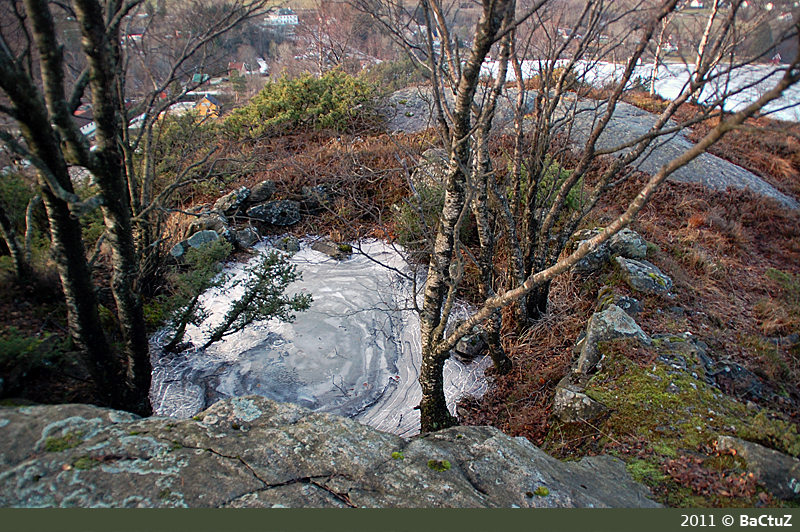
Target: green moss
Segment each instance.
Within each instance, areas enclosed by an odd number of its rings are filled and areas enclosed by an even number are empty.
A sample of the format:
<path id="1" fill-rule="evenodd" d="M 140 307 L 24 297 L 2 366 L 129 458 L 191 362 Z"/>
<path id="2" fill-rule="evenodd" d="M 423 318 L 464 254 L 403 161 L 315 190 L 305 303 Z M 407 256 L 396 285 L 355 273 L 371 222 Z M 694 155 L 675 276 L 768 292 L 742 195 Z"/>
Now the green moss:
<path id="1" fill-rule="evenodd" d="M 534 495 L 542 497 L 547 496 L 548 496 L 550 492 L 548 488 L 543 486 L 540 486 L 535 489 L 533 493 Z"/>
<path id="2" fill-rule="evenodd" d="M 338 250 L 342 252 L 348 254 L 352 253 L 352 246 L 348 244 L 338 244 Z"/>
<path id="3" fill-rule="evenodd" d="M 659 482 L 665 479 L 665 477 L 660 466 L 650 461 L 637 459 L 634 459 L 627 464 L 627 468 L 632 477 L 637 481 L 649 486 L 654 486 Z"/>
<path id="4" fill-rule="evenodd" d="M 766 411 L 761 411 L 751 418 L 738 434 L 743 438 L 766 446 L 795 457 L 800 456 L 800 435 L 798 435 L 796 426 L 777 417 L 771 417 Z"/>
<path id="5" fill-rule="evenodd" d="M 168 489 L 163 489 L 158 495 L 159 498 L 163 500 L 169 498 L 171 494 L 171 491 Z"/>
<path id="6" fill-rule="evenodd" d="M 83 470 L 89 470 L 94 468 L 98 466 L 99 462 L 93 458 L 89 456 L 82 456 L 75 460 L 72 465 L 74 469 Z"/>
<path id="7" fill-rule="evenodd" d="M 140 432 L 138 431 L 133 431 L 129 432 L 129 435 L 131 436 L 135 436 L 140 434 Z"/>
<path id="8" fill-rule="evenodd" d="M 73 433 L 71 432 L 59 438 L 51 437 L 46 439 L 44 445 L 44 450 L 47 452 L 60 452 L 70 448 L 73 448 L 79 445 L 82 441 L 81 437 L 83 433 L 79 431 Z"/>
<path id="9" fill-rule="evenodd" d="M 609 407 L 612 413 L 606 426 L 615 434 L 647 439 L 653 445 L 661 444 L 667 447 L 695 448 L 701 444 L 710 444 L 718 432 L 726 432 L 727 427 L 738 425 L 747 412 L 743 405 L 720 394 L 703 381 L 660 364 L 642 368 L 625 356 L 625 350 L 635 346 L 632 342 L 623 340 L 601 344 L 600 349 L 606 356 L 604 370 L 593 378 L 586 390 L 587 395 Z M 679 391 L 675 393 L 667 390 L 673 383 Z M 676 434 L 681 434 L 680 442 L 676 442 Z"/>
<path id="10" fill-rule="evenodd" d="M 404 460 L 404 456 L 402 452 L 396 451 L 391 454 L 391 457 L 396 460 Z"/>
<path id="11" fill-rule="evenodd" d="M 692 466 L 701 479 L 704 469 L 720 477 L 729 472 L 743 472 L 745 464 L 740 457 L 707 452 L 721 434 L 729 434 L 752 440 L 787 453 L 800 451 L 800 440 L 793 426 L 766 412 L 756 413 L 702 380 L 702 365 L 685 348 L 678 351 L 686 360 L 689 371 L 681 371 L 659 362 L 658 355 L 673 353 L 666 342 L 646 348 L 631 340 L 616 340 L 599 344 L 600 351 L 605 356 L 602 368 L 587 385 L 586 394 L 608 406 L 608 417 L 595 423 L 595 428 L 581 424 L 563 425 L 553 424 L 543 447 L 549 451 L 576 459 L 589 450 L 601 451 L 607 444 L 613 449 L 629 449 L 617 455 L 627 461 L 627 467 L 633 478 L 653 488 L 660 502 L 668 506 L 689 507 L 749 507 L 758 501 L 757 495 L 742 497 L 693 492 L 691 486 L 683 485 L 666 472 L 670 460 L 685 459 L 686 455 L 701 459 Z M 585 442 L 568 448 L 561 443 L 566 441 Z M 675 348 L 679 338 L 668 338 Z M 692 371 L 701 376 L 694 379 Z"/>
<path id="12" fill-rule="evenodd" d="M 447 471 L 451 469 L 451 463 L 447 460 L 429 460 L 427 465 L 431 469 L 438 472 L 443 472 Z"/>

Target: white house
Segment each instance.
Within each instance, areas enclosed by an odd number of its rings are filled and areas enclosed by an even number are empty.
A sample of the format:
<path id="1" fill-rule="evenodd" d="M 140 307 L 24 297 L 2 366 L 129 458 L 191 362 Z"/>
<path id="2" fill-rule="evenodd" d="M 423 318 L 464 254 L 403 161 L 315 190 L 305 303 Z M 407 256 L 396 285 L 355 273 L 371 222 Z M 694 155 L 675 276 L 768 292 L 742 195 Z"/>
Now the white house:
<path id="1" fill-rule="evenodd" d="M 267 25 L 272 26 L 289 27 L 293 28 L 299 24 L 298 16 L 289 8 L 281 8 L 274 12 L 270 13 L 265 17 L 264 21 Z"/>

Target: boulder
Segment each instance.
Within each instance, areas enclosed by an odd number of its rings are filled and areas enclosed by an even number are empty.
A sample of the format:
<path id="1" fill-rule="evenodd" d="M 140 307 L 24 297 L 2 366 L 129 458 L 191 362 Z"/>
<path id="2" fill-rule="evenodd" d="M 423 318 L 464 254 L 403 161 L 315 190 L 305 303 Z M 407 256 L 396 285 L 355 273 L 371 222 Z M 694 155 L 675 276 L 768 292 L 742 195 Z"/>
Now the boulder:
<path id="1" fill-rule="evenodd" d="M 624 278 L 628 285 L 633 289 L 640 292 L 652 294 L 666 294 L 672 289 L 673 285 L 672 279 L 663 274 L 656 266 L 649 262 L 644 260 L 640 261 L 626 258 L 619 256 L 616 260 L 619 265 Z"/>
<path id="2" fill-rule="evenodd" d="M 203 230 L 205 231 L 200 231 L 192 235 L 186 242 L 190 247 L 195 248 L 199 248 L 205 244 L 213 242 L 219 240 L 220 236 L 216 231 L 210 230 Z"/>
<path id="3" fill-rule="evenodd" d="M 579 261 L 573 268 L 575 272 L 585 275 L 601 269 L 613 255 L 636 259 L 645 259 L 647 252 L 647 242 L 636 232 L 628 228 L 624 228 L 595 250 Z M 589 239 L 600 234 L 602 228 L 580 230 L 572 236 L 576 248 Z"/>
<path id="4" fill-rule="evenodd" d="M 186 240 L 183 240 L 171 248 L 169 252 L 172 257 L 177 260 L 182 261 L 189 246 Z"/>
<path id="5" fill-rule="evenodd" d="M 629 296 L 624 296 L 617 293 L 610 287 L 604 286 L 598 291 L 598 300 L 596 312 L 601 312 L 605 310 L 612 304 L 617 306 L 623 310 L 634 319 L 643 309 L 642 304 L 636 299 Z"/>
<path id="6" fill-rule="evenodd" d="M 314 250 L 329 256 L 337 260 L 343 260 L 349 257 L 352 252 L 352 248 L 349 244 L 337 243 L 327 239 L 321 239 L 312 243 L 311 248 Z"/>
<path id="7" fill-rule="evenodd" d="M 587 326 L 586 333 L 574 371 L 581 375 L 588 375 L 600 360 L 600 354 L 598 348 L 599 343 L 618 338 L 634 338 L 649 346 L 652 342 L 650 338 L 631 317 L 616 305 L 610 305 L 606 310 L 592 315 Z"/>
<path id="8" fill-rule="evenodd" d="M 590 421 L 598 417 L 608 409 L 604 405 L 587 396 L 580 387 L 569 382 L 569 376 L 567 376 L 557 385 L 554 398 L 553 409 L 553 414 L 565 423 L 573 423 Z"/>
<path id="9" fill-rule="evenodd" d="M 259 183 L 252 188 L 249 198 L 249 204 L 256 204 L 264 202 L 270 199 L 276 193 L 276 186 L 274 182 L 270 180 L 266 180 Z"/>
<path id="10" fill-rule="evenodd" d="M 640 234 L 628 228 L 624 228 L 609 239 L 608 246 L 612 254 L 634 259 L 642 259 L 646 258 L 647 252 L 647 242 L 642 238 Z"/>
<path id="11" fill-rule="evenodd" d="M 300 244 L 299 239 L 291 235 L 288 235 L 274 240 L 273 239 L 272 246 L 277 249 L 291 254 L 296 253 L 300 251 Z"/>
<path id="12" fill-rule="evenodd" d="M 308 187 L 306 186 L 302 187 L 302 199 L 300 203 L 301 209 L 304 213 L 314 214 L 320 211 L 331 203 L 332 199 L 330 192 L 327 186 L 323 185 L 318 185 L 316 186 Z"/>
<path id="13" fill-rule="evenodd" d="M 209 230 L 215 231 L 220 234 L 228 230 L 229 230 L 227 218 L 221 212 L 206 212 L 202 214 L 190 224 L 186 232 L 186 236 L 188 237 L 198 232 Z"/>
<path id="14" fill-rule="evenodd" d="M 478 327 L 474 327 L 471 334 L 462 337 L 456 345 L 454 352 L 455 356 L 463 362 L 467 363 L 482 355 L 487 351 L 489 347 L 484 337 L 483 333 Z"/>
<path id="15" fill-rule="evenodd" d="M 240 247 L 245 248 L 251 247 L 260 241 L 260 236 L 258 232 L 253 228 L 247 227 L 236 232 L 236 238 L 238 243 Z"/>
<path id="16" fill-rule="evenodd" d="M 610 456 L 597 456 L 566 463 L 555 460 L 523 438 L 512 438 L 493 427 L 456 427 L 410 440 L 380 432 L 353 420 L 251 396 L 223 400 L 190 420 L 160 417 L 138 418 L 132 414 L 85 405 L 0 407 L 0 507 L 526 507 L 656 507 L 647 488 L 631 479 L 623 461 Z"/>
<path id="17" fill-rule="evenodd" d="M 252 207 L 247 210 L 247 216 L 259 221 L 278 226 L 288 226 L 296 224 L 300 221 L 300 203 L 290 200 L 276 200 Z"/>
<path id="18" fill-rule="evenodd" d="M 735 450 L 739 456 L 745 460 L 748 471 L 754 474 L 767 490 L 777 497 L 786 501 L 800 499 L 800 460 L 755 443 L 728 436 L 720 436 L 717 441 L 717 445 L 720 450 Z"/>
<path id="19" fill-rule="evenodd" d="M 227 216 L 233 216 L 247 200 L 251 196 L 251 190 L 243 186 L 219 198 L 214 205 L 214 210 L 221 212 Z"/>

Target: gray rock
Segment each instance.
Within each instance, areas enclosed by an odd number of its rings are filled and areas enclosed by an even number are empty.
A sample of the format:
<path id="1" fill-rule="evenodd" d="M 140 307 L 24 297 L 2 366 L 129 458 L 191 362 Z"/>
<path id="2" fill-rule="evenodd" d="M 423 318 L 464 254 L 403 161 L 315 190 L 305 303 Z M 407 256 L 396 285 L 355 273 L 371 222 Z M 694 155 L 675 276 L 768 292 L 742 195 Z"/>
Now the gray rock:
<path id="1" fill-rule="evenodd" d="M 636 259 L 645 259 L 647 252 L 647 242 L 636 232 L 628 228 L 624 228 L 595 250 L 579 261 L 572 269 L 577 273 L 585 275 L 601 269 L 613 255 Z M 575 243 L 575 248 L 579 247 L 585 241 L 596 236 L 601 233 L 602 228 L 580 230 L 571 237 Z"/>
<path id="2" fill-rule="evenodd" d="M 602 312 L 612 305 L 616 305 L 623 310 L 634 319 L 643 309 L 641 302 L 634 298 L 616 293 L 612 287 L 604 286 L 598 291 L 598 300 L 596 312 Z"/>
<path id="3" fill-rule="evenodd" d="M 210 230 L 206 230 L 195 233 L 186 241 L 189 246 L 195 248 L 199 248 L 203 245 L 209 243 L 219 240 L 220 236 L 216 231 Z"/>
<path id="4" fill-rule="evenodd" d="M 610 253 L 606 244 L 602 244 L 577 262 L 572 268 L 574 272 L 580 275 L 588 275 L 601 269 L 607 264 L 610 258 Z M 581 240 L 576 243 L 576 248 L 580 246 L 586 240 Z"/>
<path id="5" fill-rule="evenodd" d="M 755 174 L 709 153 L 702 153 L 691 162 L 671 174 L 667 180 L 678 183 L 696 183 L 710 188 L 723 191 L 730 187 L 741 189 L 747 188 L 758 194 L 773 198 L 789 208 L 798 210 L 800 202 L 782 193 Z M 390 131 L 419 132 L 435 125 L 435 111 L 431 87 L 409 87 L 393 93 L 388 100 L 391 107 L 384 112 L 387 118 L 387 125 Z M 657 116 L 627 103 L 618 102 L 608 127 L 601 136 L 596 147 L 600 149 L 610 149 L 627 143 L 646 134 L 657 120 Z M 598 118 L 607 111 L 607 103 L 583 98 L 576 104 L 573 96 L 565 95 L 561 102 L 558 119 L 572 131 L 571 145 L 582 146 L 596 125 Z M 694 146 L 684 132 L 662 138 L 636 160 L 631 166 L 653 175 L 665 164 Z M 512 88 L 499 99 L 494 121 L 495 130 L 499 132 L 510 128 L 516 97 L 516 90 Z M 537 95 L 535 91 L 529 91 L 526 102 L 529 110 Z M 567 113 L 571 113 L 568 120 L 561 120 Z"/>
<path id="6" fill-rule="evenodd" d="M 606 411 L 607 409 L 604 405 L 587 396 L 579 386 L 574 385 L 569 382 L 569 376 L 566 376 L 557 386 L 554 398 L 553 409 L 553 414 L 566 423 L 572 423 L 590 421 L 596 418 Z"/>
<path id="7" fill-rule="evenodd" d="M 647 252 L 647 242 L 642 238 L 640 234 L 628 228 L 624 228 L 609 239 L 608 246 L 612 254 L 619 255 L 627 258 L 638 259 L 642 259 L 646 258 Z"/>
<path id="8" fill-rule="evenodd" d="M 469 362 L 485 353 L 489 347 L 481 330 L 475 327 L 472 333 L 461 338 L 454 349 L 454 354 L 464 362 Z"/>
<path id="9" fill-rule="evenodd" d="M 172 257 L 179 261 L 183 259 L 187 250 L 189 245 L 185 239 L 171 248 L 169 252 Z"/>
<path id="10" fill-rule="evenodd" d="M 313 214 L 317 213 L 330 204 L 332 200 L 330 192 L 327 186 L 323 185 L 318 185 L 316 186 L 308 187 L 306 186 L 302 187 L 302 199 L 300 203 L 301 210 L 305 213 Z"/>
<path id="11" fill-rule="evenodd" d="M 339 244 L 327 239 L 321 239 L 312 243 L 311 248 L 314 250 L 329 256 L 337 260 L 343 260 L 349 257 L 352 252 L 352 247 L 348 244 Z"/>
<path id="12" fill-rule="evenodd" d="M 207 212 L 202 215 L 191 223 L 187 229 L 186 236 L 188 237 L 200 231 L 213 230 L 220 234 L 229 229 L 227 219 L 221 212 Z"/>
<path id="13" fill-rule="evenodd" d="M 599 343 L 618 338 L 634 338 L 649 346 L 652 342 L 650 338 L 628 314 L 615 305 L 610 305 L 605 311 L 593 314 L 587 326 L 586 333 L 578 360 L 575 367 L 575 372 L 581 375 L 588 375 L 600 360 L 600 354 L 598 350 Z"/>
<path id="14" fill-rule="evenodd" d="M 661 293 L 663 294 L 667 293 L 672 289 L 673 283 L 671 279 L 660 271 L 656 266 L 645 260 L 639 261 L 618 256 L 616 260 L 620 267 L 624 278 L 628 285 L 635 290 L 645 293 L 657 294 Z"/>
<path id="15" fill-rule="evenodd" d="M 787 501 L 800 498 L 800 460 L 755 443 L 728 436 L 719 436 L 717 447 L 722 450 L 734 449 L 738 455 L 746 461 L 748 471 L 752 472 L 761 483 L 774 495 L 779 498 Z"/>
<path id="16" fill-rule="evenodd" d="M 377 431 L 350 419 L 312 412 L 301 407 L 252 396 L 221 401 L 191 420 L 155 417 L 142 419 L 127 413 L 83 405 L 70 405 L 0 408 L 0 507 L 275 507 L 575 507 L 656 507 L 646 487 L 631 480 L 623 462 L 607 455 L 564 464 L 546 454 L 522 438 L 512 438 L 492 427 L 457 427 L 409 440 Z M 439 472 L 428 466 L 431 461 L 447 462 L 450 468 Z M 547 496 L 533 496 L 537 488 L 548 488 Z"/>
<path id="17" fill-rule="evenodd" d="M 227 216 L 234 215 L 247 200 L 251 196 L 251 190 L 243 186 L 219 198 L 214 205 L 214 209 L 223 213 Z"/>
<path id="18" fill-rule="evenodd" d="M 247 215 L 253 219 L 277 226 L 288 226 L 296 224 L 300 221 L 300 203 L 290 200 L 277 200 L 263 204 L 254 206 L 247 210 Z"/>
<path id="19" fill-rule="evenodd" d="M 296 253 L 300 251 L 300 244 L 299 240 L 295 237 L 291 235 L 287 235 L 287 236 L 279 238 L 273 241 L 272 244 L 276 249 L 283 251 L 287 253 Z"/>
<path id="20" fill-rule="evenodd" d="M 252 204 L 256 204 L 264 202 L 270 199 L 276 193 L 276 186 L 274 182 L 270 180 L 266 180 L 259 183 L 252 188 L 249 198 L 249 202 Z"/>
<path id="21" fill-rule="evenodd" d="M 243 248 L 247 248 L 251 247 L 260 241 L 260 236 L 258 232 L 253 228 L 247 227 L 236 232 L 236 236 L 239 246 Z"/>

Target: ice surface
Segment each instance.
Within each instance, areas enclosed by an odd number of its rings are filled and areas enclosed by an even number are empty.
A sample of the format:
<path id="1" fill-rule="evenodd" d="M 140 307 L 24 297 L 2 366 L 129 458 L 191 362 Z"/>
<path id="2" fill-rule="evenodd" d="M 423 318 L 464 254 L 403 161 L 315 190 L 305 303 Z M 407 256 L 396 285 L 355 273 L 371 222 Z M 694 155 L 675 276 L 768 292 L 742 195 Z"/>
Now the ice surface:
<path id="1" fill-rule="evenodd" d="M 712 72 L 713 81 L 708 83 L 699 98 L 701 102 L 713 102 L 723 94 L 731 93 L 725 102 L 725 110 L 732 112 L 740 111 L 763 95 L 767 90 L 773 87 L 783 74 L 787 65 L 780 66 L 759 64 L 754 64 L 737 68 L 729 72 L 726 66 L 720 66 Z M 659 65 L 655 88 L 660 97 L 671 100 L 677 98 L 685 88 L 690 74 L 694 70 L 693 66 L 682 63 L 669 63 Z M 626 65 L 599 61 L 579 61 L 575 68 L 576 74 L 581 81 L 597 86 L 601 86 L 620 78 Z M 800 86 L 795 85 L 784 92 L 783 97 L 767 105 L 761 112 L 773 118 L 786 121 L 800 121 Z M 653 65 L 644 63 L 635 68 L 631 79 L 641 78 L 649 88 Z M 537 61 L 525 61 L 521 64 L 524 79 L 537 75 L 539 67 Z M 498 61 L 486 61 L 482 67 L 482 74 L 487 75 L 496 75 L 498 68 Z M 515 81 L 514 69 L 509 69 L 507 79 Z M 568 60 L 559 60 L 556 66 L 567 66 Z"/>
<path id="2" fill-rule="evenodd" d="M 412 297 L 411 271 L 399 251 L 380 241 L 361 242 L 350 259 L 338 261 L 311 249 L 307 241 L 291 260 L 304 277 L 288 287 L 287 293 L 311 293 L 314 299 L 308 311 L 300 313 L 292 324 L 273 321 L 250 326 L 201 352 L 193 348 L 176 355 L 164 354 L 154 345 L 151 398 L 156 414 L 183 418 L 191 416 L 223 398 L 256 394 L 280 401 L 297 403 L 314 410 L 350 416 L 379 429 L 403 435 L 411 435 L 419 431 L 419 412 L 412 409 L 420 403 L 421 391 L 418 379 L 421 361 L 419 320 L 414 311 L 408 310 Z M 450 408 L 454 410 L 456 401 L 464 394 L 481 395 L 487 387 L 483 372 L 491 362 L 485 357 L 466 365 L 449 359 L 445 367 L 446 394 Z M 203 295 L 203 303 L 212 315 L 204 329 L 188 327 L 186 340 L 201 346 L 208 328 L 221 320 L 231 302 L 241 295 L 241 287 L 228 287 Z M 226 270 L 235 280 L 245 275 L 245 265 L 236 264 Z M 460 308 L 461 318 L 466 317 L 468 309 Z M 260 253 L 272 250 L 261 244 Z"/>

